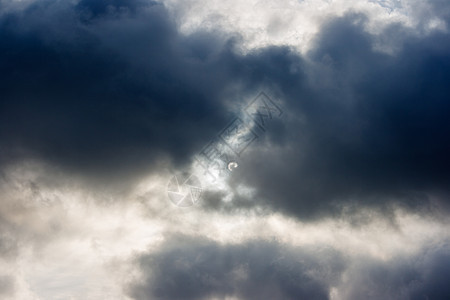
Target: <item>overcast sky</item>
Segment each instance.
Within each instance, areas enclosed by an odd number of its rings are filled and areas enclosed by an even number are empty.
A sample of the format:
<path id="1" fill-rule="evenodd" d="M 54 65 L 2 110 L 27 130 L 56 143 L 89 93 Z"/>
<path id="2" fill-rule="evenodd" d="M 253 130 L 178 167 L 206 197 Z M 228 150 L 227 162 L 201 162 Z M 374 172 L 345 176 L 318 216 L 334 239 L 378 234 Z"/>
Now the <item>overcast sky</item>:
<path id="1" fill-rule="evenodd" d="M 445 0 L 247 0 L 163 0 L 159 1 L 137 0 L 0 0 L 0 299 L 26 300 L 107 299 L 118 300 L 175 299 L 309 299 L 353 300 L 368 299 L 450 299 L 450 29 L 450 3 Z"/>

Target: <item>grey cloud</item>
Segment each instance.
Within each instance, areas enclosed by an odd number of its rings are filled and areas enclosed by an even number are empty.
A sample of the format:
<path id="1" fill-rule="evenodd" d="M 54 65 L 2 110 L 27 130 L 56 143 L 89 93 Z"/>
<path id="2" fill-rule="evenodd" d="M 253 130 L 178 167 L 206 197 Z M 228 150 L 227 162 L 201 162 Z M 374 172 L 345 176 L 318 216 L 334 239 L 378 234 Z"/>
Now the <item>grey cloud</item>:
<path id="1" fill-rule="evenodd" d="M 145 172 L 157 172 L 162 164 L 184 165 L 229 121 L 230 113 L 224 105 L 230 101 L 238 104 L 274 76 L 283 81 L 293 83 L 297 80 L 284 71 L 299 60 L 298 55 L 284 47 L 270 47 L 243 56 L 234 51 L 239 35 L 230 36 L 217 32 L 196 32 L 187 36 L 180 35 L 163 5 L 151 2 L 135 1 L 118 1 L 110 2 L 85 0 L 77 4 L 36 1 L 19 12 L 10 11 L 0 17 L 0 57 L 2 69 L 0 84 L 0 164 L 5 166 L 31 158 L 41 160 L 64 170 L 70 175 L 77 174 L 98 186 L 108 182 L 128 184 Z"/>
<path id="2" fill-rule="evenodd" d="M 390 211 L 393 203 L 409 209 L 429 209 L 429 196 L 438 194 L 443 202 L 448 201 L 450 177 L 449 143 L 450 125 L 448 114 L 450 110 L 448 82 L 450 78 L 450 45 L 447 33 L 435 32 L 425 37 L 419 37 L 396 25 L 387 29 L 385 33 L 400 38 L 401 49 L 393 55 L 384 54 L 374 50 L 374 45 L 380 38 L 364 31 L 365 17 L 360 15 L 348 15 L 343 18 L 333 20 L 323 27 L 307 60 L 297 60 L 303 71 L 296 76 L 283 74 L 293 81 L 286 80 L 279 74 L 270 78 L 276 84 L 285 101 L 286 110 L 290 115 L 277 130 L 268 131 L 269 137 L 282 134 L 283 138 L 274 145 L 270 139 L 256 147 L 246 158 L 231 180 L 231 185 L 235 187 L 244 183 L 255 188 L 257 196 L 251 198 L 256 205 L 300 216 L 304 219 L 312 219 L 325 215 L 339 215 L 346 209 L 365 206 Z M 236 203 L 220 204 L 216 198 L 205 198 L 205 206 L 233 210 L 248 204 L 237 196 Z"/>
<path id="3" fill-rule="evenodd" d="M 4 276 L 0 275 L 0 295 L 4 297 L 7 297 L 13 295 L 15 290 L 15 283 L 13 278 L 9 276 Z"/>
<path id="4" fill-rule="evenodd" d="M 0 230 L 0 257 L 6 258 L 10 258 L 15 256 L 17 253 L 18 247 L 16 239 L 12 235 L 12 234 L 9 230 L 5 230 L 4 225 L 1 232 Z"/>
<path id="5" fill-rule="evenodd" d="M 232 296 L 245 299 L 329 299 L 330 287 L 338 283 L 340 274 L 345 264 L 344 259 L 333 250 L 325 248 L 304 249 L 292 248 L 275 242 L 252 241 L 236 245 L 222 245 L 215 242 L 198 237 L 172 236 L 158 252 L 140 256 L 136 262 L 144 275 L 142 280 L 131 284 L 128 289 L 130 296 L 136 299 L 208 299 L 212 297 L 223 298 L 227 296 Z"/>
<path id="6" fill-rule="evenodd" d="M 450 254 L 448 244 L 440 247 L 425 247 L 424 251 L 416 255 L 396 258 L 387 262 L 382 262 L 371 259 L 362 260 L 355 262 L 355 267 L 351 269 L 347 275 L 349 279 L 344 285 L 342 290 L 342 294 L 345 299 L 437 299 L 435 300 L 447 299 L 450 295 L 450 290 L 446 279 L 450 274 Z"/>
<path id="7" fill-rule="evenodd" d="M 140 256 L 134 261 L 143 274 L 142 278 L 131 283 L 127 288 L 129 295 L 134 299 L 204 299 L 234 297 L 241 299 L 329 299 L 331 291 L 341 299 L 447 299 L 450 295 L 447 279 L 450 274 L 449 245 L 426 245 L 416 254 L 397 255 L 385 260 L 367 256 L 363 253 L 340 253 L 330 248 L 322 248 L 318 246 L 304 248 L 291 246 L 273 241 L 249 241 L 239 244 L 221 244 L 199 237 L 173 236 L 168 238 L 159 250 Z"/>
<path id="8" fill-rule="evenodd" d="M 165 160 L 182 167 L 230 120 L 227 104 L 241 105 L 257 90 L 264 86 L 283 101 L 284 113 L 243 157 L 238 169 L 231 175 L 230 184 L 237 196 L 225 205 L 222 199 L 227 194 L 206 191 L 202 208 L 232 212 L 260 209 L 265 213 L 280 211 L 308 221 L 331 216 L 355 217 L 360 207 L 383 209 L 388 217 L 393 203 L 412 209 L 428 209 L 430 195 L 438 195 L 448 206 L 450 175 L 450 121 L 449 117 L 450 41 L 448 33 L 436 31 L 422 37 L 399 25 L 392 26 L 377 36 L 363 31 L 365 16 L 353 14 L 331 20 L 321 30 L 311 51 L 303 56 L 286 47 L 267 47 L 242 55 L 233 49 L 240 38 L 217 32 L 198 32 L 185 36 L 181 35 L 163 5 L 144 1 L 117 1 L 83 0 L 76 4 L 45 1 L 34 2 L 20 11 L 9 10 L 0 15 L 0 175 L 10 165 L 31 158 L 44 161 L 53 167 L 43 171 L 48 174 L 12 187 L 9 181 L 0 181 L 1 200 L 0 221 L 0 257 L 13 261 L 22 246 L 38 247 L 65 233 L 64 218 L 44 220 L 35 217 L 33 208 L 21 207 L 27 199 L 13 198 L 17 190 L 34 201 L 47 201 L 42 190 L 71 190 L 74 173 L 93 181 L 95 187 L 101 182 L 131 182 L 147 170 L 157 172 Z M 233 245 L 224 245 L 198 237 L 175 237 L 167 239 L 159 251 L 140 256 L 135 262 L 145 276 L 127 287 L 130 296 L 136 299 L 200 299 L 233 295 L 245 299 L 328 299 L 332 287 L 337 287 L 348 299 L 375 298 L 444 299 L 450 297 L 444 279 L 449 276 L 449 256 L 445 249 L 426 252 L 416 256 L 385 262 L 368 259 L 349 260 L 332 249 L 297 248 L 272 241 L 254 241 Z M 394 43 L 396 51 L 392 56 L 373 50 L 377 43 Z M 435 11 L 448 21 L 448 4 L 435 1 Z M 0 277 L 0 292 L 12 293 L 10 277 Z M 237 195 L 240 184 L 254 187 L 255 196 Z M 111 187 L 104 198 L 122 198 Z M 55 204 L 54 215 L 63 216 L 63 208 Z M 343 272 L 349 273 L 349 281 L 342 283 Z M 35 227 L 33 221 L 46 223 Z"/>
<path id="9" fill-rule="evenodd" d="M 188 37 L 179 36 L 163 5 L 144 2 L 120 1 L 113 3 L 98 1 L 81 1 L 75 7 L 68 3 L 56 3 L 48 1 L 37 1 L 19 13 L 12 12 L 1 16 L 0 22 L 2 75 L 0 80 L 1 144 L 1 162 L 5 164 L 30 157 L 44 160 L 75 172 L 93 173 L 97 177 L 129 178 L 152 165 L 156 161 L 168 158 L 178 164 L 186 161 L 225 120 L 220 100 L 221 92 L 226 86 L 229 71 L 221 71 L 220 53 L 216 53 L 218 45 L 223 42 L 209 34 L 198 34 Z M 218 52 L 232 51 L 225 47 Z"/>
<path id="10" fill-rule="evenodd" d="M 98 186 L 100 182 L 131 182 L 144 172 L 157 172 L 165 160 L 183 167 L 229 120 L 228 103 L 243 104 L 247 96 L 264 86 L 285 101 L 285 119 L 273 124 L 254 149 L 249 151 L 231 181 L 232 188 L 242 183 L 255 188 L 256 194 L 250 202 L 243 196 L 227 206 L 218 200 L 222 196 L 206 197 L 204 208 L 231 210 L 259 206 L 270 211 L 278 210 L 306 219 L 339 214 L 350 206 L 368 206 L 387 209 L 393 202 L 413 209 L 427 207 L 429 194 L 438 193 L 447 199 L 450 178 L 448 102 L 449 56 L 448 33 L 435 32 L 419 37 L 398 24 L 375 36 L 364 31 L 365 16 L 353 14 L 331 20 L 320 31 L 313 48 L 305 57 L 286 47 L 267 47 L 242 55 L 234 50 L 239 35 L 229 36 L 216 32 L 197 32 L 187 36 L 180 35 L 163 5 L 151 2 L 131 1 L 104 2 L 84 0 L 75 5 L 45 1 L 35 2 L 21 12 L 9 12 L 0 16 L 0 57 L 2 69 L 0 84 L 0 163 L 5 165 L 31 157 L 46 161 L 66 171 L 87 176 Z M 397 51 L 393 56 L 374 51 L 375 43 L 397 40 Z"/>

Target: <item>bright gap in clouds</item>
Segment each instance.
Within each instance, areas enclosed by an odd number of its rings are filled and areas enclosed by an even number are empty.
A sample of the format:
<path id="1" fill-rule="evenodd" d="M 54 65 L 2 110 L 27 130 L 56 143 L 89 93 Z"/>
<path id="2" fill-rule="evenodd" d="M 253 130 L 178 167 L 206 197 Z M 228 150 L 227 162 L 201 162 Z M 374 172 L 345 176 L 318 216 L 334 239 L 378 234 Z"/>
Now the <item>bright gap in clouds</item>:
<path id="1" fill-rule="evenodd" d="M 287 0 L 277 1 L 273 0 L 229 1 L 212 1 L 190 0 L 185 1 L 171 0 L 164 0 L 165 4 L 170 10 L 179 25 L 179 30 L 185 34 L 191 34 L 197 31 L 209 31 L 232 34 L 237 33 L 242 40 L 240 46 L 244 53 L 258 48 L 270 46 L 290 46 L 303 53 L 308 52 L 321 25 L 333 18 L 350 12 L 364 14 L 369 21 L 364 25 L 367 31 L 374 34 L 379 34 L 389 25 L 400 24 L 409 28 L 423 30 L 427 32 L 431 30 L 447 30 L 446 25 L 444 21 L 432 13 L 428 2 L 417 0 L 368 1 L 326 0 L 309 0 L 299 1 Z M 388 53 L 389 49 L 379 47 Z"/>
<path id="2" fill-rule="evenodd" d="M 446 204 L 448 200 L 447 105 L 449 66 L 446 10 L 434 7 L 434 1 L 227 1 L 169 0 L 156 3 L 136 0 L 57 2 L 40 0 L 27 2 L 0 2 L 0 47 L 0 66 L 4 67 L 0 88 L 0 299 L 127 299 L 336 299 L 443 299 L 450 294 L 445 279 L 450 276 L 450 226 Z M 284 118 L 262 134 L 235 163 L 240 166 L 205 187 L 201 202 L 187 208 L 176 207 L 168 198 L 167 188 L 172 172 L 189 165 L 195 155 L 233 118 L 230 111 L 244 119 L 240 105 L 261 86 L 285 96 Z M 321 27 L 333 19 L 332 27 Z M 239 50 L 227 48 L 230 43 Z"/>
<path id="3" fill-rule="evenodd" d="M 103 203 L 100 199 L 108 199 L 109 195 L 97 192 L 93 194 L 79 186 L 72 186 L 69 180 L 57 186 L 50 182 L 61 181 L 48 175 L 43 178 L 41 174 L 49 174 L 49 169 L 35 164 L 15 168 L 5 175 L 9 186 L 2 186 L 2 194 L 15 201 L 15 205 L 26 207 L 23 212 L 31 226 L 25 226 L 21 220 L 15 219 L 9 220 L 10 225 L 23 227 L 18 234 L 21 239 L 27 240 L 27 247 L 19 249 L 16 259 L 4 264 L 4 269 L 15 280 L 22 299 L 113 299 L 129 299 L 124 294 L 124 283 L 139 279 L 143 275 L 136 269 L 135 258 L 153 253 L 177 236 L 201 237 L 219 245 L 240 245 L 260 240 L 298 249 L 332 249 L 342 254 L 349 263 L 348 270 L 356 274 L 348 274 L 347 281 L 357 280 L 353 276 L 360 276 L 353 269 L 362 261 L 369 259 L 382 264 L 395 260 L 399 257 L 413 257 L 450 238 L 450 224 L 434 218 L 406 212 L 399 208 L 395 209 L 390 220 L 370 210 L 359 210 L 360 226 L 341 219 L 328 218 L 307 224 L 280 214 L 252 214 L 244 213 L 226 214 L 204 211 L 199 206 L 188 209 L 180 209 L 170 204 L 164 192 L 167 177 L 154 175 L 145 179 L 119 202 Z M 332 288 L 333 299 L 345 299 L 346 285 L 337 285 Z M 36 188 L 32 182 L 48 182 Z"/>

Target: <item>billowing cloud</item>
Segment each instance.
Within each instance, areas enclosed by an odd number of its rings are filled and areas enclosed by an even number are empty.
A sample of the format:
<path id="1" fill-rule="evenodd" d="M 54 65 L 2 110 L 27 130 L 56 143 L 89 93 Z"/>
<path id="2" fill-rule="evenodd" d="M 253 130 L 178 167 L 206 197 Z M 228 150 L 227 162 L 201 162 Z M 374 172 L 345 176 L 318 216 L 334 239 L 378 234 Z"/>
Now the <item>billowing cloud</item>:
<path id="1" fill-rule="evenodd" d="M 2 53 L 4 69 L 1 129 L 4 161 L 35 157 L 100 178 L 126 181 L 152 169 L 156 171 L 164 164 L 186 162 L 226 124 L 229 113 L 226 97 L 250 91 L 269 84 L 284 101 L 288 116 L 249 154 L 235 180 L 255 188 L 259 202 L 306 217 L 312 217 L 324 211 L 339 212 L 337 207 L 349 200 L 365 204 L 385 205 L 393 199 L 409 206 L 425 203 L 429 193 L 447 193 L 449 161 L 446 154 L 449 147 L 446 137 L 450 129 L 447 116 L 448 44 L 444 42 L 448 34 L 440 31 L 418 37 L 405 27 L 392 25 L 376 36 L 363 29 L 367 19 L 364 15 L 353 14 L 328 22 L 319 33 L 310 52 L 304 57 L 286 47 L 269 47 L 238 55 L 231 36 L 200 32 L 186 36 L 180 35 L 162 4 L 143 2 L 106 3 L 95 1 L 81 1 L 75 7 L 38 1 L 19 14 L 12 13 L 2 18 L 2 38 L 8 46 Z M 387 44 L 394 39 L 398 49 L 392 54 L 381 53 L 375 48 L 381 39 Z M 233 103 L 244 105 L 238 97 Z"/>
<path id="2" fill-rule="evenodd" d="M 401 39 L 401 47 L 393 54 L 380 53 L 374 46 L 379 37 L 363 31 L 361 24 L 365 22 L 365 17 L 360 15 L 351 15 L 332 21 L 324 27 L 306 61 L 296 60 L 303 74 L 295 76 L 288 73 L 289 63 L 285 67 L 285 77 L 275 72 L 269 73 L 272 81 L 277 83 L 283 93 L 288 110 L 301 117 L 281 120 L 284 126 L 269 132 L 271 139 L 248 155 L 248 167 L 242 167 L 232 180 L 235 185 L 247 183 L 256 191 L 260 203 L 308 218 L 325 212 L 336 213 L 352 204 L 384 207 L 394 203 L 413 208 L 427 206 L 431 197 L 440 198 L 441 202 L 447 202 L 450 164 L 447 153 L 450 146 L 447 136 L 450 131 L 450 123 L 446 113 L 450 108 L 447 100 L 449 75 L 448 60 L 449 46 L 446 33 L 437 32 L 423 38 L 418 38 L 404 28 L 395 26 L 383 33 L 386 37 Z M 209 203 L 218 203 L 212 198 Z"/>
<path id="3" fill-rule="evenodd" d="M 130 287 L 130 295 L 135 299 L 146 299 L 150 297 L 156 299 L 205 299 L 233 297 L 237 299 L 255 299 L 259 298 L 282 299 L 328 299 L 330 284 L 337 282 L 344 265 L 342 258 L 336 253 L 329 249 L 286 249 L 276 243 L 270 243 L 263 241 L 255 241 L 244 244 L 223 246 L 213 242 L 196 238 L 176 237 L 161 248 L 159 252 L 143 256 L 138 259 L 138 263 L 144 274 L 142 282 L 136 283 Z"/>
<path id="4" fill-rule="evenodd" d="M 348 273 L 346 282 L 341 294 L 342 299 L 381 299 L 443 299 L 447 298 L 450 292 L 448 286 L 443 279 L 448 276 L 450 271 L 448 244 L 444 246 L 438 246 L 437 249 L 428 248 L 422 253 L 416 256 L 404 258 L 398 258 L 393 261 L 385 262 L 375 261 L 368 259 L 355 263 L 355 265 Z"/>
<path id="5" fill-rule="evenodd" d="M 445 299 L 450 293 L 445 279 L 450 270 L 448 244 L 441 245 L 435 249 L 429 246 L 411 257 L 394 257 L 388 260 L 375 259 L 361 253 L 360 255 L 342 254 L 326 247 L 317 246 L 305 248 L 290 246 L 273 241 L 251 241 L 247 243 L 222 245 L 202 238 L 177 236 L 170 239 L 156 252 L 142 255 L 136 259 L 135 263 L 141 271 L 141 277 L 129 286 L 128 291 L 132 299 L 232 299 L 258 299 L 262 298 L 279 299 L 436 299 Z"/>
<path id="6" fill-rule="evenodd" d="M 92 171 L 101 177 L 130 169 L 129 176 L 139 171 L 140 167 L 168 157 L 177 161 L 186 160 L 189 156 L 223 120 L 220 97 L 229 76 L 226 68 L 221 72 L 219 54 L 221 41 L 210 34 L 183 37 L 178 34 L 162 5 L 148 2 L 120 2 L 111 4 L 99 1 L 83 1 L 75 5 L 40 1 L 34 3 L 19 13 L 10 13 L 1 18 L 2 59 L 2 121 L 1 128 L 3 161 L 33 157 L 83 172 Z"/>
<path id="7" fill-rule="evenodd" d="M 450 72 L 449 5 L 444 1 L 305 1 L 205 2 L 199 1 L 84 0 L 72 2 L 33 1 L 0 1 L 0 297 L 7 299 L 282 299 L 447 299 L 450 293 L 444 280 L 449 275 L 448 228 L 450 168 L 449 86 Z M 174 171 L 190 170 L 201 150 L 236 116 L 243 118 L 257 137 L 236 160 L 238 167 L 210 186 L 205 185 L 198 205 L 182 209 L 170 203 L 165 190 Z M 246 107 L 262 90 L 279 108 L 254 115 L 246 115 Z"/>

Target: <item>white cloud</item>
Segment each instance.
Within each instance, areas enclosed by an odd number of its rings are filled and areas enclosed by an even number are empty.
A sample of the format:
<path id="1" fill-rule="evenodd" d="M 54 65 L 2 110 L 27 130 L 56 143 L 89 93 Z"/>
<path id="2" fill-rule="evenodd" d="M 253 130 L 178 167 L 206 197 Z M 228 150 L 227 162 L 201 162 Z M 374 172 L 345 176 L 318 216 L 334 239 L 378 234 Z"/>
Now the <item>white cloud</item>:
<path id="1" fill-rule="evenodd" d="M 181 32 L 188 34 L 198 30 L 224 31 L 230 33 L 239 33 L 243 39 L 241 45 L 243 52 L 256 48 L 272 45 L 286 45 L 291 46 L 302 53 L 310 49 L 312 40 L 322 24 L 333 17 L 342 16 L 348 12 L 363 13 L 368 16 L 367 30 L 372 33 L 379 33 L 388 25 L 399 23 L 410 28 L 416 28 L 424 22 L 429 30 L 446 30 L 445 25 L 442 20 L 431 14 L 431 8 L 427 2 L 412 0 L 401 1 L 397 0 L 390 1 L 378 0 L 357 1 L 339 0 L 306 0 L 302 1 L 284 0 L 280 1 L 270 0 L 233 1 L 165 0 L 164 3 L 169 9 L 178 23 Z"/>
<path id="2" fill-rule="evenodd" d="M 9 211 L 9 221 L 21 226 L 17 238 L 21 248 L 17 255 L 17 262 L 9 265 L 21 289 L 21 293 L 35 294 L 38 299 L 127 299 L 122 286 L 134 276 L 129 261 L 137 254 L 154 252 L 173 233 L 191 236 L 200 236 L 224 245 L 244 243 L 255 239 L 274 240 L 292 247 L 326 246 L 334 249 L 350 258 L 363 255 L 376 260 L 388 261 L 398 256 L 413 256 L 428 246 L 450 238 L 450 225 L 437 219 L 396 209 L 394 223 L 378 214 L 368 211 L 360 210 L 361 218 L 366 220 L 360 227 L 340 219 L 325 219 L 312 223 L 306 223 L 278 214 L 260 215 L 238 214 L 225 214 L 205 211 L 199 206 L 183 209 L 174 206 L 165 195 L 165 183 L 169 177 L 152 175 L 136 185 L 136 189 L 123 198 L 112 199 L 107 205 L 102 199 L 103 194 L 85 189 L 80 185 L 63 182 L 48 185 L 52 176 L 44 166 L 26 164 L 7 173 L 4 181 L 11 184 L 2 186 L 2 194 L 18 205 L 31 202 L 36 204 L 31 208 L 24 206 L 16 212 Z M 24 186 L 34 181 L 40 188 L 33 194 Z M 59 203 L 50 205 L 41 199 L 53 199 L 59 199 Z M 22 215 L 26 215 L 26 219 L 17 219 Z"/>

